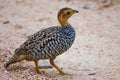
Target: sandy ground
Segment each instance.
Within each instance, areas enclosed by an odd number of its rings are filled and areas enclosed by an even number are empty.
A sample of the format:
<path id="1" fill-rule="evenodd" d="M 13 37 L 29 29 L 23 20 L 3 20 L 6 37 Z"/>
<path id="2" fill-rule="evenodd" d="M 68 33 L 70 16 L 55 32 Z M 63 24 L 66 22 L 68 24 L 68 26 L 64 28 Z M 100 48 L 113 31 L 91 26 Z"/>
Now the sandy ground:
<path id="1" fill-rule="evenodd" d="M 71 0 L 0 0 L 0 80 L 120 80 L 120 0 L 114 0 L 112 3 L 108 0 L 105 3 L 105 0 Z M 14 64 L 10 66 L 8 71 L 5 69 L 3 65 L 6 60 L 14 54 L 14 50 L 18 47 L 26 40 L 29 35 L 42 29 L 45 28 L 52 26 L 59 25 L 56 15 L 57 15 L 58 10 L 66 6 L 69 7 L 79 10 L 79 14 L 74 15 L 69 21 L 74 27 L 76 31 L 76 39 L 71 49 L 63 54 L 57 57 L 55 61 L 59 66 L 63 68 L 64 71 L 71 75 L 66 75 L 64 76 L 58 75 L 58 71 L 54 68 L 50 69 L 43 69 L 41 70 L 42 74 L 37 74 L 34 67 L 34 63 L 32 62 L 24 61 Z"/>

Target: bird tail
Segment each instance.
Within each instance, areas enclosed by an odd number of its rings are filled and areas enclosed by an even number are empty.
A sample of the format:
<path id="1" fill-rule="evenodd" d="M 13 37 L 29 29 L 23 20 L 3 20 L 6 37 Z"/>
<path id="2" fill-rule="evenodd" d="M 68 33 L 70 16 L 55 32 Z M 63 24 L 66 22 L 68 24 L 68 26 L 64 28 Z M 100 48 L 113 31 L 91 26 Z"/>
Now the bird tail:
<path id="1" fill-rule="evenodd" d="M 18 47 L 15 51 L 15 54 L 12 56 L 14 57 L 12 57 L 6 62 L 4 66 L 5 66 L 6 69 L 10 64 L 12 64 L 18 62 L 19 62 L 25 59 L 25 56 L 21 54 L 19 49 Z"/>

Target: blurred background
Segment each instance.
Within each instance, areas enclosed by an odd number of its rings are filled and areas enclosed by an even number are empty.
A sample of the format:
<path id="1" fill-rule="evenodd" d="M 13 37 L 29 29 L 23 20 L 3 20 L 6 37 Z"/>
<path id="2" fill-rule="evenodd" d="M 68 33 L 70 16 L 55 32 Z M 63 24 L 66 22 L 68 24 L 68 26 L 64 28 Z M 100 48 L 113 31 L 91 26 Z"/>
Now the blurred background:
<path id="1" fill-rule="evenodd" d="M 120 25 L 120 0 L 0 0 L 0 80 L 81 80 L 120 80 Z M 3 65 L 6 60 L 7 60 L 14 54 L 14 50 L 20 46 L 27 38 L 27 36 L 28 36 L 42 29 L 53 26 L 57 26 L 60 25 L 57 20 L 57 12 L 64 7 L 69 7 L 75 9 L 79 11 L 79 14 L 77 14 L 73 16 L 69 19 L 69 23 L 75 28 L 76 32 L 76 37 L 75 41 L 73 45 L 68 51 L 61 55 L 57 57 L 55 61 L 57 65 L 61 67 L 61 68 L 67 73 L 71 75 L 59 76 L 57 70 L 55 69 L 43 69 L 41 70 L 42 74 L 37 74 L 34 67 L 34 62 L 23 61 L 12 65 L 8 67 L 10 68 L 6 71 Z M 42 61 L 42 65 L 47 62 L 49 65 L 48 61 L 44 61 L 44 63 Z"/>

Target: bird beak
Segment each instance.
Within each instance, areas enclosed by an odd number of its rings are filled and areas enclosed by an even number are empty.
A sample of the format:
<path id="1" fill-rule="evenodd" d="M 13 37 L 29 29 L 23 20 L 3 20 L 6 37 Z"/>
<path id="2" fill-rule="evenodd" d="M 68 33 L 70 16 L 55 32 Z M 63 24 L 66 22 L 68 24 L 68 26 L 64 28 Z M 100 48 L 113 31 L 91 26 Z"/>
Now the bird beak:
<path id="1" fill-rule="evenodd" d="M 73 9 L 73 13 L 78 13 L 80 11 L 74 10 Z"/>

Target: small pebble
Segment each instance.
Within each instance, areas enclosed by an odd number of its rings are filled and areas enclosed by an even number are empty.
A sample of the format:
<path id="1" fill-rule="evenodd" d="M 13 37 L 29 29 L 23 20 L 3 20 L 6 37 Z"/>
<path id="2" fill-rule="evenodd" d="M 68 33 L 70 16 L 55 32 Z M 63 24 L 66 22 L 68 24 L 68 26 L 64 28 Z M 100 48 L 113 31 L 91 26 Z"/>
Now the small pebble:
<path id="1" fill-rule="evenodd" d="M 8 24 L 9 22 L 9 20 L 5 21 L 4 20 L 3 24 Z"/>
<path id="2" fill-rule="evenodd" d="M 82 3 L 82 8 L 85 9 L 90 9 L 90 5 L 88 3 L 84 3 L 83 5 Z"/>
<path id="3" fill-rule="evenodd" d="M 94 72 L 90 72 L 90 73 L 87 74 L 89 75 L 95 75 L 95 73 Z"/>

